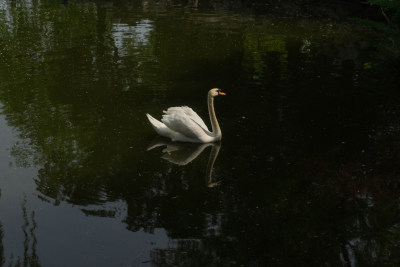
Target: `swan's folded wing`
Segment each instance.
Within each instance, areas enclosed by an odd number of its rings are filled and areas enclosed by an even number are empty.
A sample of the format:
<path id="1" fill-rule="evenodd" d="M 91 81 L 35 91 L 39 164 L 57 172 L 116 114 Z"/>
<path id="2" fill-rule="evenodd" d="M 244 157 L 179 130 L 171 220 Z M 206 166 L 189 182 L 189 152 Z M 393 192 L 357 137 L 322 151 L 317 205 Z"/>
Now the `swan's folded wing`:
<path id="1" fill-rule="evenodd" d="M 169 128 L 190 138 L 198 139 L 206 133 L 204 129 L 184 112 L 179 110 L 176 112 L 166 112 L 165 116 L 164 114 L 161 121 Z"/>
<path id="2" fill-rule="evenodd" d="M 183 107 L 172 107 L 165 111 L 166 114 L 171 114 L 175 113 L 176 114 L 183 113 L 196 123 L 205 130 L 209 132 L 208 128 L 204 122 L 196 112 L 191 108 L 186 106 L 181 106 Z"/>

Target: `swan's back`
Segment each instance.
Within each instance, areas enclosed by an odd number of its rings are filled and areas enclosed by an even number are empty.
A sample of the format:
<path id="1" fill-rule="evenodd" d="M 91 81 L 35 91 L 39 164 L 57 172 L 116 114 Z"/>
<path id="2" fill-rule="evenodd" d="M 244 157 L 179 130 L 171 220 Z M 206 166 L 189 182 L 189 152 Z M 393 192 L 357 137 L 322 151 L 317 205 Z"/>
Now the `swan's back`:
<path id="1" fill-rule="evenodd" d="M 162 117 L 161 121 L 170 129 L 183 135 L 193 140 L 193 142 L 207 142 L 211 135 L 207 127 L 200 117 L 189 107 L 173 107 L 168 109 Z"/>
<path id="2" fill-rule="evenodd" d="M 179 116 L 181 117 L 186 116 L 188 117 L 202 128 L 207 131 L 209 131 L 208 128 L 204 122 L 198 114 L 191 108 L 187 106 L 184 106 L 180 107 L 171 107 L 167 109 L 168 110 L 163 112 L 167 115 L 170 115 L 175 114 L 175 116 Z M 165 116 L 164 114 L 163 118 Z"/>

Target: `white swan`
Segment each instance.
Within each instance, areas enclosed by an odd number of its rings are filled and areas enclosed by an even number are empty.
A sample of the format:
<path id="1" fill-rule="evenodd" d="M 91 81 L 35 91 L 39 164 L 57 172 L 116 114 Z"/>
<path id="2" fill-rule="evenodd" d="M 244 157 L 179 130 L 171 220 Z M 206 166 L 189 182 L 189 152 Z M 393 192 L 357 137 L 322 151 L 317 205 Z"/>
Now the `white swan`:
<path id="1" fill-rule="evenodd" d="M 219 88 L 213 88 L 208 93 L 208 108 L 212 129 L 211 133 L 202 119 L 190 108 L 186 106 L 180 107 L 172 107 L 168 109 L 162 117 L 161 122 L 157 120 L 147 113 L 146 114 L 155 131 L 161 136 L 169 138 L 173 141 L 200 143 L 208 143 L 221 140 L 222 136 L 221 130 L 217 121 L 214 109 L 214 97 L 220 95 L 226 95 Z"/>

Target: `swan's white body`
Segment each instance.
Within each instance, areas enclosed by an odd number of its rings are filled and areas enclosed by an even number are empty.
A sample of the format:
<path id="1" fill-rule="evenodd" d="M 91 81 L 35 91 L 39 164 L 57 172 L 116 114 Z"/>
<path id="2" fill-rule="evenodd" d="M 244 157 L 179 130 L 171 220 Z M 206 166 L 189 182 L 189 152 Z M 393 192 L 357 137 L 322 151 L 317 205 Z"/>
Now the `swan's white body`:
<path id="1" fill-rule="evenodd" d="M 203 120 L 190 108 L 186 106 L 180 107 L 172 107 L 168 109 L 162 117 L 161 122 L 154 118 L 150 115 L 146 114 L 155 131 L 161 136 L 169 138 L 173 141 L 201 143 L 208 143 L 221 140 L 222 134 L 214 110 L 214 97 L 218 95 L 224 95 L 220 89 L 214 88 L 209 91 L 208 96 L 208 108 L 212 129 L 212 131 L 209 131 Z"/>

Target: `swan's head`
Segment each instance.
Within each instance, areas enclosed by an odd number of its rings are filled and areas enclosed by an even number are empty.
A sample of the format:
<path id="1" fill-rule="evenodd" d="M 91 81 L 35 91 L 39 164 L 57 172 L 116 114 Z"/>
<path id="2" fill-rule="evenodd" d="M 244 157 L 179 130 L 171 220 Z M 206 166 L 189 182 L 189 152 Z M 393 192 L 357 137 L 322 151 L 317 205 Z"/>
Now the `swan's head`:
<path id="1" fill-rule="evenodd" d="M 216 88 L 214 88 L 209 91 L 209 95 L 213 97 L 220 95 L 227 95 L 223 92 L 221 91 L 223 90 Z"/>

